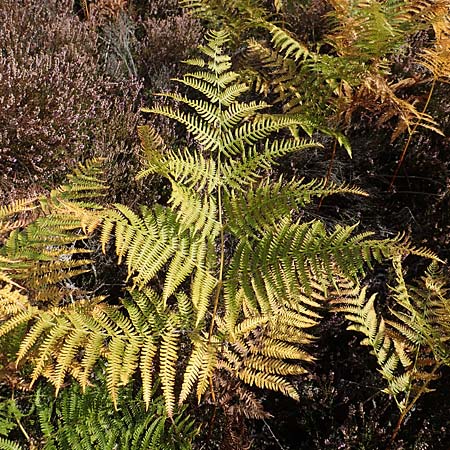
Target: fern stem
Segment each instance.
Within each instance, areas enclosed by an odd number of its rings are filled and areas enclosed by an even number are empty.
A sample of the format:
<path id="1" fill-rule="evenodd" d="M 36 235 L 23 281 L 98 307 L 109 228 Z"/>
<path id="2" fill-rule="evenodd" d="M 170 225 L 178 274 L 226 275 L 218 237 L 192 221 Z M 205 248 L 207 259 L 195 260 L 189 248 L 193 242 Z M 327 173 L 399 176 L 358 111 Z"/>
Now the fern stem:
<path id="1" fill-rule="evenodd" d="M 389 441 L 388 445 L 385 450 L 390 450 L 395 440 L 406 417 L 422 395 L 424 394 L 427 388 L 429 383 L 440 366 L 440 364 L 436 364 L 430 374 L 429 382 L 424 383 L 413 399 L 401 413 L 399 417 L 398 421 Z"/>
<path id="2" fill-rule="evenodd" d="M 90 9 L 87 0 L 82 0 L 82 5 L 83 11 L 85 15 L 86 20 L 89 21 L 90 19 Z"/>
<path id="3" fill-rule="evenodd" d="M 420 118 L 415 124 L 410 132 L 407 140 L 404 147 L 400 158 L 388 189 L 388 191 L 392 192 L 397 176 L 406 156 L 406 154 L 412 139 L 412 137 L 419 125 L 420 125 L 421 120 Z M 421 115 L 423 115 L 427 109 L 431 100 L 435 87 L 437 79 L 435 75 L 425 104 L 422 110 Z"/>
<path id="4" fill-rule="evenodd" d="M 262 419 L 265 425 L 268 429 L 271 435 L 281 450 L 285 450 L 285 449 L 281 444 L 279 440 L 274 433 L 269 425 L 265 419 Z"/>
<path id="5" fill-rule="evenodd" d="M 211 396 L 214 403 L 216 402 L 216 396 L 215 396 L 213 380 L 212 376 L 210 374 L 209 379 L 209 381 L 211 393 Z"/>
<path id="6" fill-rule="evenodd" d="M 21 423 L 19 418 L 16 418 L 16 422 L 21 431 L 24 435 L 28 442 L 31 442 L 31 438 L 30 437 Z"/>
<path id="7" fill-rule="evenodd" d="M 31 443 L 31 439 L 27 432 L 21 423 L 19 417 L 15 416 L 15 419 L 18 426 L 21 431 L 29 443 L 30 441 Z M 13 389 L 11 399 L 14 400 L 14 391 Z"/>
<path id="8" fill-rule="evenodd" d="M 212 436 L 213 431 L 214 433 L 214 426 L 216 418 L 217 406 L 217 405 L 214 401 L 212 416 L 210 422 L 209 420 L 209 425 L 208 434 L 205 441 L 205 445 L 199 450 L 202 450 L 203 448 L 208 449 Z"/>
<path id="9" fill-rule="evenodd" d="M 218 215 L 220 226 L 220 253 L 219 270 L 218 281 L 214 300 L 214 304 L 211 322 L 208 335 L 208 345 L 209 345 L 213 331 L 215 322 L 215 318 L 217 313 L 218 305 L 222 288 L 223 282 L 224 258 L 224 231 L 223 226 L 222 203 L 222 199 L 221 188 L 219 185 L 218 190 Z"/>
<path id="10" fill-rule="evenodd" d="M 224 233 L 223 220 L 222 197 L 222 187 L 219 185 L 217 189 L 218 217 L 220 228 L 220 252 L 219 271 L 218 280 L 214 302 L 213 312 L 208 335 L 208 346 L 209 346 L 214 328 L 219 301 L 223 283 L 224 255 L 225 250 L 224 247 Z M 220 138 L 217 161 L 217 173 L 220 178 L 222 172 L 222 164 L 223 142 Z M 222 116 L 222 104 L 220 101 L 218 106 L 219 110 L 219 115 Z M 220 85 L 216 82 L 216 90 L 218 96 L 220 92 Z M 220 123 L 220 127 L 223 133 L 223 123 Z M 215 52 L 216 58 L 218 55 L 218 51 L 216 47 Z M 217 69 L 215 69 L 215 75 L 219 76 Z M 211 388 L 213 391 L 213 387 L 211 383 Z"/>

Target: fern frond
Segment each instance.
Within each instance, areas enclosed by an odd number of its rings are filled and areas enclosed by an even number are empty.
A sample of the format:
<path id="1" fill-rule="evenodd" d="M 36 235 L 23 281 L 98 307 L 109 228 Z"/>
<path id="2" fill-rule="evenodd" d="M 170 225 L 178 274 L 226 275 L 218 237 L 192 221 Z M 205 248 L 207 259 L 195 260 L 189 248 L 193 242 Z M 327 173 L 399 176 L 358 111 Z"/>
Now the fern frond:
<path id="1" fill-rule="evenodd" d="M 270 142 L 266 141 L 264 150 L 262 151 L 256 147 L 250 147 L 248 153 L 244 153 L 241 161 L 237 163 L 235 162 L 223 166 L 223 172 L 224 176 L 223 184 L 227 190 L 230 188 L 239 190 L 240 189 L 244 190 L 247 186 L 254 183 L 263 177 L 262 169 L 268 169 L 276 165 L 277 158 L 296 152 L 316 147 L 321 147 L 321 145 L 315 142 L 303 140 L 295 141 L 293 140 L 289 141 L 285 140 L 279 141 Z"/>
<path id="2" fill-rule="evenodd" d="M 230 130 L 236 126 L 245 119 L 247 119 L 254 116 L 258 111 L 266 109 L 269 105 L 263 102 L 258 102 L 254 101 L 249 103 L 235 103 L 231 104 L 229 108 L 222 113 L 221 122 L 222 127 L 226 130 Z"/>
<path id="3" fill-rule="evenodd" d="M 184 376 L 180 394 L 179 399 L 179 404 L 182 404 L 187 398 L 191 392 L 200 375 L 201 368 L 204 364 L 205 356 L 208 351 L 208 343 L 200 338 L 194 342 L 192 351 L 187 364 Z"/>
<path id="4" fill-rule="evenodd" d="M 13 313 L 7 320 L 2 320 L 2 324 L 0 326 L 0 337 L 1 337 L 11 332 L 19 327 L 24 324 L 28 323 L 35 315 L 38 311 L 38 309 L 33 307 L 29 306 L 25 308 L 21 305 L 20 311 Z M 21 298 L 25 299 L 24 297 Z M 4 319 L 4 317 L 1 318 Z"/>
<path id="5" fill-rule="evenodd" d="M 191 99 L 183 95 L 166 93 L 167 94 L 160 94 L 161 96 L 172 99 L 180 103 L 183 103 L 191 107 L 201 117 L 207 122 L 213 125 L 218 126 L 221 120 L 221 112 L 220 107 L 207 101 L 200 99 Z"/>
<path id="6" fill-rule="evenodd" d="M 89 384 L 89 379 L 93 372 L 93 370 L 101 355 L 105 353 L 105 336 L 102 331 L 97 329 L 92 332 L 90 336 L 86 340 L 85 353 L 82 360 L 80 365 L 82 370 L 79 381 L 84 390 Z"/>
<path id="7" fill-rule="evenodd" d="M 296 39 L 287 31 L 271 23 L 267 23 L 267 27 L 272 36 L 272 41 L 277 49 L 287 58 L 291 57 L 295 61 L 302 59 L 304 59 L 309 56 L 309 51 L 306 45 L 300 42 Z"/>
<path id="8" fill-rule="evenodd" d="M 302 367 L 297 363 L 289 363 L 285 362 L 279 358 L 271 358 L 264 356 L 257 355 L 253 355 L 245 359 L 245 365 L 252 369 L 262 370 L 267 373 L 271 374 L 282 375 L 297 375 L 306 373 L 308 371 Z"/>
<path id="9" fill-rule="evenodd" d="M 66 374 L 71 368 L 79 348 L 84 345 L 86 335 L 86 331 L 82 329 L 78 329 L 67 335 L 59 351 L 58 357 L 56 359 L 56 363 L 54 383 L 56 390 L 56 396 L 59 391 L 64 381 Z"/>
<path id="10" fill-rule="evenodd" d="M 181 111 L 177 111 L 167 106 L 159 106 L 161 107 L 147 108 L 142 108 L 143 112 L 158 114 L 175 120 L 186 127 L 187 131 L 191 133 L 196 140 L 204 147 L 204 149 L 213 152 L 218 150 L 218 131 L 211 126 L 207 121 L 191 113 L 185 113 Z M 208 87 L 203 86 L 206 83 L 199 82 L 192 86 L 193 87 L 210 97 L 212 96 Z"/>
<path id="11" fill-rule="evenodd" d="M 153 363 L 157 350 L 154 340 L 152 336 L 148 336 L 142 345 L 140 363 L 140 368 L 142 380 L 143 398 L 146 405 L 146 409 L 150 408 L 149 407 L 152 395 L 153 379 Z"/>
<path id="12" fill-rule="evenodd" d="M 178 228 L 174 214 L 165 209 L 161 208 L 154 212 L 143 211 L 143 218 L 123 208 L 119 207 L 121 215 L 115 212 L 105 217 L 106 232 L 102 234 L 102 244 L 104 248 L 114 226 L 115 229 L 116 254 L 119 258 L 119 264 L 125 256 L 128 269 L 129 276 L 135 274 L 134 282 L 141 287 L 148 283 L 175 253 L 179 245 Z"/>
<path id="13" fill-rule="evenodd" d="M 156 129 L 149 125 L 137 126 L 138 137 L 139 136 L 144 154 L 147 158 L 152 157 L 146 155 L 153 155 L 154 153 L 161 154 L 168 149 L 163 139 L 160 135 L 156 130 Z"/>
<path id="14" fill-rule="evenodd" d="M 338 298 L 332 301 L 333 309 L 339 312 L 344 312 L 345 316 L 352 324 L 347 328 L 362 333 L 365 337 L 361 343 L 372 347 L 372 353 L 376 356 L 380 371 L 388 386 L 383 390 L 394 397 L 401 411 L 408 410 L 411 406 L 411 393 L 420 396 L 428 391 L 427 385 L 433 380 L 440 365 L 445 361 L 436 356 L 430 359 L 429 354 L 435 351 L 435 335 L 416 301 L 410 293 L 402 275 L 401 257 L 397 255 L 393 259 L 397 282 L 397 286 L 392 289 L 396 303 L 390 310 L 393 320 L 385 320 L 375 309 L 375 294 L 368 299 L 366 297 L 367 288 L 363 288 L 359 294 L 355 293 L 349 296 Z M 445 354 L 441 347 L 437 354 Z M 439 341 L 443 338 L 440 334 Z"/>
<path id="15" fill-rule="evenodd" d="M 259 343 L 255 346 L 250 348 L 250 351 L 253 353 L 268 357 L 279 359 L 290 359 L 304 361 L 311 361 L 315 359 L 306 352 L 301 349 L 297 346 L 277 339 L 271 338 L 266 338 L 263 342 Z"/>
<path id="16" fill-rule="evenodd" d="M 329 36 L 338 50 L 340 55 L 369 59 L 390 53 L 400 46 L 405 35 L 413 26 L 407 16 L 409 2 L 392 1 L 382 3 L 372 0 L 367 0 L 356 3 L 342 2 L 338 0 L 331 0 L 334 10 L 333 15 L 339 21 L 333 34 Z"/>
<path id="17" fill-rule="evenodd" d="M 212 383 L 212 376 L 214 372 L 217 368 L 218 362 L 218 344 L 217 339 L 212 337 L 209 339 L 209 344 L 204 355 L 204 360 L 199 372 L 196 393 L 197 397 L 197 401 L 200 402 L 201 397 L 203 396 L 208 388 L 209 387 L 213 388 Z"/>
<path id="18" fill-rule="evenodd" d="M 102 179 L 103 174 L 102 167 L 104 160 L 100 158 L 96 158 L 88 161 L 84 164 L 79 163 L 78 168 L 73 170 L 73 173 L 68 175 L 68 182 L 64 184 L 57 189 L 52 191 L 49 197 L 55 207 L 59 202 L 68 203 L 72 202 L 82 208 L 91 209 L 102 209 L 99 205 L 93 202 L 93 200 L 106 195 L 107 186 L 106 181 Z M 50 204 L 43 198 L 40 203 L 43 207 Z"/>
<path id="19" fill-rule="evenodd" d="M 209 389 L 215 398 L 215 384 L 220 376 L 233 377 L 252 386 L 276 390 L 297 399 L 298 395 L 288 377 L 304 373 L 315 358 L 310 348 L 327 304 L 345 313 L 353 330 L 363 333 L 363 343 L 370 346 L 392 395 L 405 398 L 414 386 L 425 390 L 434 373 L 427 361 L 432 356 L 441 364 L 448 362 L 447 341 L 437 343 L 431 328 L 446 330 L 443 319 L 448 316 L 445 289 L 430 277 L 415 290 L 397 281 L 397 308 L 386 321 L 375 310 L 375 297 L 366 298 L 366 290 L 359 291 L 358 280 L 374 262 L 413 254 L 438 261 L 433 252 L 413 246 L 404 236 L 382 240 L 373 238 L 371 232 L 355 234 L 356 225 L 328 228 L 322 221 L 300 222 L 298 210 L 317 196 L 347 193 L 365 195 L 360 189 L 315 180 L 263 181 L 279 158 L 318 145 L 314 142 L 283 138 L 282 130 L 296 134 L 301 127 L 307 134 L 327 126 L 302 113 L 272 115 L 259 113 L 268 106 L 262 102 L 239 102 L 240 95 L 249 91 L 249 84 L 231 69 L 231 58 L 222 47 L 229 39 L 224 31 L 210 34 L 206 44 L 200 50 L 204 58 L 189 61 L 199 70 L 178 80 L 195 91 L 194 95 L 166 94 L 189 111 L 163 105 L 146 110 L 178 121 L 193 137 L 196 145 L 177 150 L 168 148 L 151 127 L 140 127 L 139 132 L 147 165 L 139 176 L 155 173 L 167 178 L 172 186 L 168 204 L 142 208 L 137 212 L 119 203 L 107 209 L 88 201 L 89 196 L 104 192 L 96 164 L 78 171 L 69 188 L 57 190 L 40 202 L 35 220 L 11 231 L 0 248 L 0 336 L 21 328 L 24 334 L 17 358 L 32 362 L 32 384 L 42 375 L 60 391 L 69 376 L 75 378 L 86 392 L 102 376 L 115 408 L 123 408 L 122 393 L 139 374 L 146 410 L 153 411 L 154 381 L 160 379 L 166 413 L 176 423 L 176 410 L 194 391 L 199 401 Z M 80 241 L 93 237 L 95 229 L 103 251 L 112 250 L 129 273 L 124 298 L 114 297 L 112 302 L 76 287 L 72 280 L 94 265 Z M 107 437 L 101 430 L 113 427 L 112 412 L 88 428 L 80 424 L 66 441 L 79 445 L 79 434 L 87 435 L 96 444 L 107 450 L 122 438 L 127 449 L 145 442 L 158 449 L 163 439 L 166 421 L 161 415 L 148 426 L 147 421 L 133 437 L 125 425 L 132 422 L 133 412 L 127 408 L 121 425 Z M 280 28 L 271 28 L 288 78 L 290 67 L 313 73 L 309 63 L 317 57 Z M 326 92 L 336 89 L 336 79 L 322 68 L 318 82 Z M 280 92 L 286 86 L 299 106 L 298 85 L 279 80 Z M 345 139 L 332 129 L 328 133 L 345 145 Z M 429 310 L 423 306 L 425 298 L 435 301 Z M 11 207 L 5 214 L 27 207 Z"/>
<path id="20" fill-rule="evenodd" d="M 253 123 L 244 123 L 233 130 L 224 134 L 222 151 L 227 156 L 237 155 L 242 154 L 246 145 L 253 145 L 262 140 L 267 138 L 273 133 L 282 129 L 300 125 L 302 124 L 302 120 L 297 117 L 284 115 L 280 116 L 270 115 L 259 115 Z"/>
<path id="21" fill-rule="evenodd" d="M 361 189 L 343 185 L 339 186 L 333 183 L 325 184 L 324 180 L 313 180 L 307 184 L 303 179 L 286 182 L 281 179 L 276 182 L 261 182 L 257 188 L 244 192 L 234 192 L 224 197 L 224 207 L 229 219 L 229 226 L 234 233 L 251 235 L 255 233 L 263 233 L 284 218 L 290 216 L 291 212 L 310 203 L 314 197 L 320 197 L 328 195 L 341 194 L 366 195 Z"/>
<path id="22" fill-rule="evenodd" d="M 0 438 L 0 449 L 3 450 L 23 450 L 23 448 L 18 444 L 8 439 L 1 437 Z"/>
<path id="23" fill-rule="evenodd" d="M 191 288 L 192 292 L 192 302 L 194 307 L 195 321 L 195 325 L 196 327 L 203 323 L 206 315 L 211 297 L 211 295 L 216 287 L 218 282 L 217 278 L 212 275 L 208 270 L 199 269 L 195 272 Z"/>
<path id="24" fill-rule="evenodd" d="M 10 217 L 15 215 L 34 210 L 38 207 L 37 200 L 35 197 L 30 199 L 19 199 L 7 205 L 0 205 L 0 225 L 3 226 L 4 221 Z M 3 233 L 3 229 L 4 228 L 0 227 L 1 234 Z"/>
<path id="25" fill-rule="evenodd" d="M 237 376 L 246 383 L 252 386 L 254 385 L 261 388 L 269 389 L 274 391 L 278 391 L 296 400 L 300 400 L 297 392 L 293 386 L 283 378 L 280 376 L 265 373 L 254 369 L 248 368 L 243 368 L 237 372 Z"/>
<path id="26" fill-rule="evenodd" d="M 40 425 L 45 441 L 45 449 L 52 450 L 70 448 L 74 450 L 91 450 L 98 448 L 105 450 L 111 450 L 118 448 L 132 450 L 143 450 L 151 448 L 160 449 L 176 448 L 182 450 L 188 450 L 192 448 L 191 444 L 197 432 L 192 419 L 182 410 L 173 417 L 173 422 L 169 422 L 165 413 L 162 396 L 155 396 L 156 388 L 152 390 L 153 401 L 148 410 L 145 409 L 143 402 L 135 399 L 131 389 L 119 397 L 117 411 L 113 411 L 112 405 L 106 391 L 103 387 L 89 388 L 82 396 L 76 386 L 72 386 L 62 392 L 59 398 L 48 404 L 41 399 L 42 395 L 39 390 L 35 401 L 39 414 Z M 103 378 L 100 373 L 98 376 L 102 382 Z"/>

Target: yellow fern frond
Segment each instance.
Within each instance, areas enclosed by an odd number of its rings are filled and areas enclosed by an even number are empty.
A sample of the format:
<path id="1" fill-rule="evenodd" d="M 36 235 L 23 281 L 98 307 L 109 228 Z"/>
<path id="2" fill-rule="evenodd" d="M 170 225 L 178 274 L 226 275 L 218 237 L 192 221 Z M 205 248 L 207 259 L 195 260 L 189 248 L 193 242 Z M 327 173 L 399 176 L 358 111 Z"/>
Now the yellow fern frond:
<path id="1" fill-rule="evenodd" d="M 297 392 L 293 386 L 283 378 L 279 376 L 270 374 L 253 369 L 247 368 L 243 368 L 237 372 L 237 376 L 246 383 L 252 386 L 254 385 L 261 388 L 269 389 L 274 391 L 278 391 L 296 400 L 300 400 Z"/>

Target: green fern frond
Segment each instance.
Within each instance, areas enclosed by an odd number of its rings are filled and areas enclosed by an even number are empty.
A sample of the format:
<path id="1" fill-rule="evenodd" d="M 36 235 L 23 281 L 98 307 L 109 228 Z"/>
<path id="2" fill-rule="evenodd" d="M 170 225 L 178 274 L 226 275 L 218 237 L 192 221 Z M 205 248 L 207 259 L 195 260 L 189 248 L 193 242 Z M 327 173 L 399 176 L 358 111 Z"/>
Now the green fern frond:
<path id="1" fill-rule="evenodd" d="M 74 450 L 91 450 L 98 448 L 105 450 L 121 449 L 134 450 L 179 448 L 181 450 L 190 450 L 197 431 L 194 426 L 193 420 L 183 411 L 173 416 L 173 422 L 169 422 L 165 414 L 162 397 L 156 395 L 156 387 L 152 392 L 153 401 L 150 408 L 146 410 L 142 401 L 129 399 L 134 397 L 130 390 L 119 397 L 117 411 L 113 411 L 111 402 L 104 388 L 90 388 L 82 395 L 75 386 L 63 391 L 59 399 L 52 401 L 50 405 L 43 402 L 41 389 L 36 396 L 36 405 L 39 412 L 39 422 L 45 440 L 43 449 L 48 450 L 64 450 L 70 448 Z"/>
<path id="2" fill-rule="evenodd" d="M 307 58 L 310 54 L 308 49 L 306 45 L 300 42 L 291 35 L 285 30 L 271 23 L 267 23 L 267 27 L 272 36 L 272 41 L 276 48 L 287 58 L 291 57 L 295 61 Z"/>
<path id="3" fill-rule="evenodd" d="M 341 55 L 346 56 L 350 55 L 367 60 L 389 54 L 404 43 L 405 35 L 415 29 L 413 25 L 414 21 L 407 15 L 410 11 L 410 4 L 416 2 L 407 2 L 396 0 L 382 3 L 370 0 L 354 4 L 337 1 L 332 1 L 334 8 L 332 15 L 338 22 L 333 34 L 329 36 Z"/>
<path id="4" fill-rule="evenodd" d="M 105 217 L 104 222 L 106 230 L 101 236 L 103 249 L 115 228 L 115 241 L 116 253 L 119 258 L 119 265 L 124 257 L 128 268 L 129 277 L 135 274 L 133 279 L 136 285 L 145 286 L 170 259 L 175 253 L 180 244 L 179 229 L 175 214 L 164 208 L 160 208 L 155 211 L 142 210 L 143 216 L 141 217 L 119 206 L 120 214 L 114 213 Z"/>
<path id="5" fill-rule="evenodd" d="M 351 279 L 364 272 L 366 264 L 381 253 L 388 254 L 394 242 L 390 240 L 383 241 L 369 240 L 365 234 L 359 237 L 351 236 L 355 227 L 336 227 L 335 231 L 328 234 L 321 222 L 315 222 L 300 224 L 284 220 L 278 227 L 277 231 L 267 230 L 257 243 L 253 244 L 247 240 L 242 240 L 238 246 L 231 265 L 227 290 L 234 295 L 239 290 L 237 282 L 241 284 L 248 299 L 262 294 L 269 298 L 275 293 L 278 298 L 287 299 L 298 295 L 300 290 L 311 296 L 314 282 L 320 285 L 333 284 L 337 272 Z M 301 288 L 293 289 L 299 283 Z"/>
<path id="6" fill-rule="evenodd" d="M 298 126 L 302 124 L 302 120 L 297 117 L 285 115 L 278 116 L 272 115 L 261 115 L 256 117 L 253 123 L 244 123 L 233 130 L 224 134 L 223 141 L 223 153 L 227 156 L 234 156 L 242 154 L 247 145 L 253 145 L 262 140 L 266 139 L 273 133 L 289 127 Z"/>
<path id="7" fill-rule="evenodd" d="M 8 439 L 1 437 L 0 438 L 0 449 L 3 450 L 23 450 L 23 448 L 18 444 Z"/>
<path id="8" fill-rule="evenodd" d="M 209 27 L 226 31 L 227 35 L 232 37 L 235 45 L 239 45 L 242 41 L 248 30 L 260 27 L 261 22 L 268 16 L 269 12 L 258 2 L 251 0 L 181 0 L 180 4 L 191 13 L 209 23 Z M 218 41 L 214 42 L 223 42 L 223 40 Z"/>
<path id="9" fill-rule="evenodd" d="M 401 411 L 408 411 L 421 395 L 429 391 L 427 386 L 436 376 L 436 372 L 442 364 L 448 364 L 448 349 L 442 346 L 446 332 L 435 328 L 439 321 L 435 322 L 429 318 L 433 315 L 433 306 L 422 303 L 421 298 L 425 294 L 426 290 L 408 286 L 403 277 L 401 261 L 402 257 L 394 252 L 393 261 L 396 280 L 396 285 L 391 289 L 395 302 L 390 311 L 391 319 L 386 319 L 375 310 L 375 294 L 368 299 L 366 297 L 367 288 L 363 288 L 359 294 L 355 293 L 332 300 L 333 311 L 343 312 L 351 324 L 348 329 L 362 333 L 365 337 L 361 343 L 372 347 L 372 353 L 376 356 L 380 372 L 388 386 L 383 390 L 394 397 Z M 446 303 L 445 297 L 439 296 L 437 302 L 441 305 Z M 430 286 L 437 286 L 442 289 L 443 284 L 439 282 Z M 416 397 L 412 397 L 413 392 Z"/>
<path id="10" fill-rule="evenodd" d="M 313 199 L 328 195 L 341 194 L 366 195 L 361 189 L 349 186 L 330 183 L 326 185 L 324 180 L 313 180 L 307 183 L 302 179 L 286 182 L 281 179 L 276 182 L 262 182 L 257 188 L 243 192 L 234 192 L 224 197 L 224 207 L 230 220 L 228 224 L 235 234 L 242 234 L 251 235 L 255 233 L 263 233 L 296 210 L 309 204 Z"/>
<path id="11" fill-rule="evenodd" d="M 375 239 L 370 232 L 355 234 L 356 225 L 328 228 L 321 220 L 301 223 L 299 209 L 318 196 L 340 194 L 365 195 L 360 189 L 317 181 L 268 179 L 278 158 L 318 145 L 313 142 L 283 138 L 285 132 L 301 128 L 309 133 L 321 126 L 303 114 L 260 114 L 268 106 L 261 102 L 240 102 L 239 97 L 251 88 L 231 67 L 231 59 L 222 46 L 229 40 L 226 32 L 211 33 L 201 51 L 205 59 L 189 61 L 199 70 L 178 80 L 195 91 L 193 95 L 166 94 L 183 107 L 159 106 L 146 110 L 180 122 L 196 141 L 182 150 L 169 149 L 154 130 L 146 126 L 139 129 L 146 166 L 140 176 L 155 173 L 168 179 L 172 190 L 167 204 L 141 208 L 139 212 L 119 204 L 106 209 L 87 201 L 90 192 L 94 199 L 104 184 L 97 180 L 97 165 L 80 170 L 72 181 L 74 188 L 56 190 L 39 204 L 40 211 L 33 222 L 11 231 L 0 249 L 0 274 L 7 287 L 0 286 L 0 336 L 24 327 L 24 336 L 17 358 L 32 362 L 32 382 L 43 376 L 60 392 L 68 377 L 74 377 L 87 393 L 101 372 L 115 408 L 121 409 L 122 392 L 140 375 L 145 408 L 152 411 L 155 379 L 160 379 L 166 414 L 176 423 L 177 405 L 187 401 L 192 392 L 199 400 L 209 390 L 213 399 L 218 374 L 299 398 L 288 377 L 304 373 L 315 358 L 310 348 L 327 305 L 343 311 L 375 355 L 383 377 L 396 398 L 406 398 L 413 388 L 425 389 L 434 373 L 425 360 L 435 355 L 443 365 L 447 343 L 431 345 L 436 336 L 424 323 L 440 324 L 449 311 L 442 307 L 446 292 L 428 277 L 427 289 L 412 290 L 398 282 L 398 308 L 390 321 L 377 314 L 374 297 L 366 298 L 366 290 L 359 292 L 358 279 L 377 261 L 414 254 L 437 261 L 437 257 L 427 249 L 417 248 L 401 235 L 393 239 Z M 119 264 L 125 264 L 128 274 L 123 298 L 115 297 L 113 302 L 77 287 L 72 281 L 95 263 L 79 242 L 93 237 L 95 232 L 103 251 L 114 250 Z M 166 420 L 160 416 L 140 438 L 133 438 L 123 426 L 105 436 L 101 429 L 113 427 L 112 412 L 93 430 L 79 429 L 71 438 L 77 446 L 79 434 L 88 434 L 91 441 L 107 449 L 123 435 L 127 449 L 143 441 L 158 448 L 163 439 Z M 312 54 L 291 42 L 288 35 L 274 29 L 284 56 L 301 66 Z M 433 313 L 422 307 L 424 298 L 434 298 Z M 422 311 L 424 319 L 415 320 L 411 309 Z M 412 337 L 425 330 L 419 347 Z M 128 410 L 124 424 L 134 414 Z M 425 343 L 430 349 L 417 352 Z"/>
<path id="12" fill-rule="evenodd" d="M 268 108 L 269 105 L 263 102 L 258 102 L 254 101 L 249 103 L 235 103 L 231 104 L 229 108 L 222 113 L 221 122 L 222 127 L 227 130 L 231 129 L 237 126 L 240 122 L 253 116 L 259 111 Z"/>
<path id="13" fill-rule="evenodd" d="M 179 398 L 179 405 L 186 401 L 192 390 L 200 375 L 200 371 L 204 363 L 206 354 L 208 351 L 208 343 L 202 339 L 199 339 L 193 342 L 193 349 L 189 358 L 186 368 Z"/>
<path id="14" fill-rule="evenodd" d="M 208 270 L 199 269 L 195 272 L 191 288 L 192 292 L 192 302 L 194 307 L 195 321 L 195 325 L 196 327 L 203 323 L 208 309 L 212 294 L 217 285 L 218 281 L 216 277 L 211 274 Z"/>
<path id="15" fill-rule="evenodd" d="M 449 339 L 448 314 L 450 310 L 450 301 L 447 294 L 446 281 L 439 272 L 435 270 L 436 263 L 432 264 L 424 276 L 420 279 L 416 285 L 408 285 L 405 281 L 400 257 L 395 257 L 394 262 L 395 277 L 396 284 L 392 288 L 392 293 L 398 307 L 391 310 L 394 319 L 391 324 L 392 328 L 405 338 L 419 346 L 432 352 L 436 361 L 447 366 L 450 362 L 449 353 L 450 348 L 448 343 Z"/>
<path id="16" fill-rule="evenodd" d="M 262 151 L 255 146 L 249 148 L 248 153 L 244 153 L 241 161 L 230 164 L 224 164 L 223 169 L 224 178 L 223 182 L 225 189 L 245 190 L 248 186 L 263 178 L 264 171 L 276 165 L 277 159 L 295 152 L 322 146 L 314 142 L 304 140 L 294 141 L 283 141 L 266 141 L 264 150 Z"/>
<path id="17" fill-rule="evenodd" d="M 204 360 L 199 372 L 197 387 L 196 392 L 197 401 L 200 402 L 201 398 L 209 388 L 213 389 L 212 380 L 212 376 L 217 368 L 218 362 L 218 342 L 217 338 L 212 337 L 207 340 L 209 341 L 208 345 L 207 350 L 204 355 Z"/>
<path id="18" fill-rule="evenodd" d="M 94 329 L 91 333 L 86 339 L 85 353 L 80 363 L 81 373 L 79 381 L 84 390 L 89 384 L 89 379 L 93 372 L 94 368 L 101 356 L 104 352 L 105 348 L 105 336 L 102 332 L 102 330 Z"/>
<path id="19" fill-rule="evenodd" d="M 62 194 L 61 196 L 63 200 L 74 201 L 72 200 L 88 199 L 90 200 L 98 196 L 104 196 L 107 187 L 106 182 L 101 178 L 103 173 L 101 167 L 104 161 L 102 158 L 88 160 L 84 165 L 80 163 L 72 172 L 72 173 L 67 176 L 68 182 L 61 187 Z M 82 203 L 83 206 L 91 207 L 92 205 L 91 200 L 86 204 Z"/>
<path id="20" fill-rule="evenodd" d="M 374 306 L 376 295 L 366 298 L 367 287 L 364 287 L 358 295 L 355 291 L 355 297 L 345 298 L 341 298 L 332 301 L 333 311 L 343 312 L 351 324 L 347 329 L 356 331 L 363 334 L 365 338 L 362 342 L 363 345 L 371 346 L 372 352 L 375 356 L 379 365 L 379 371 L 388 384 L 386 391 L 395 397 L 401 393 L 407 395 L 411 388 L 411 383 L 404 384 L 405 380 L 410 380 L 412 376 L 412 372 L 411 359 L 406 354 L 414 354 L 414 346 L 409 342 L 396 342 L 394 337 L 387 333 L 385 320 L 377 314 Z"/>
<path id="21" fill-rule="evenodd" d="M 153 377 L 153 363 L 157 350 L 154 340 L 153 336 L 147 336 L 142 346 L 141 353 L 140 364 L 140 368 L 142 380 L 143 397 L 147 410 L 149 407 L 152 395 Z"/>

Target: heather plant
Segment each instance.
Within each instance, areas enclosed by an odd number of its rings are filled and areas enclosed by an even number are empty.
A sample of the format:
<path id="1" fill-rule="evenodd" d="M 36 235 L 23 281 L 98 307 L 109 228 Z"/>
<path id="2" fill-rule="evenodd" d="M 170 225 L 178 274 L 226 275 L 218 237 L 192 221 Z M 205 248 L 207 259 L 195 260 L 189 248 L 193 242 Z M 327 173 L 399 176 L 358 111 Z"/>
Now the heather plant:
<path id="1" fill-rule="evenodd" d="M 0 58 L 0 122 L 2 126 L 0 134 L 0 196 L 5 200 L 15 197 L 14 191 L 39 190 L 51 187 L 61 181 L 61 177 L 79 160 L 96 155 L 108 155 L 113 162 L 121 152 L 132 153 L 132 134 L 137 121 L 136 104 L 139 87 L 136 82 L 114 81 L 105 74 L 100 63 L 97 48 L 97 33 L 72 13 L 72 1 L 47 0 L 40 2 L 26 0 L 20 1 L 5 0 L 0 3 L 0 40 L 2 47 Z"/>
<path id="2" fill-rule="evenodd" d="M 136 51 L 139 56 L 139 75 L 146 80 L 146 85 L 150 87 L 153 91 L 161 91 L 165 89 L 170 78 L 181 73 L 180 61 L 187 58 L 191 54 L 193 49 L 200 43 L 203 31 L 199 21 L 186 13 L 179 14 L 165 17 L 155 16 L 149 16 L 142 19 L 140 24 L 142 36 L 140 40 Z"/>
<path id="3" fill-rule="evenodd" d="M 145 87 L 155 91 L 163 90 L 170 77 L 179 74 L 181 69 L 180 61 L 186 58 L 199 44 L 203 31 L 200 21 L 181 9 L 177 0 L 156 0 L 149 3 L 137 1 L 133 2 L 122 0 L 96 0 L 83 3 L 81 16 L 99 36 L 99 51 L 106 71 L 115 78 L 139 78 L 143 83 Z"/>

